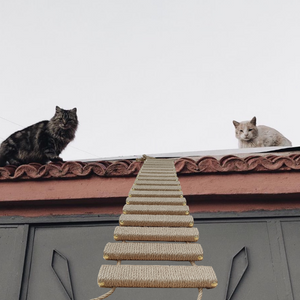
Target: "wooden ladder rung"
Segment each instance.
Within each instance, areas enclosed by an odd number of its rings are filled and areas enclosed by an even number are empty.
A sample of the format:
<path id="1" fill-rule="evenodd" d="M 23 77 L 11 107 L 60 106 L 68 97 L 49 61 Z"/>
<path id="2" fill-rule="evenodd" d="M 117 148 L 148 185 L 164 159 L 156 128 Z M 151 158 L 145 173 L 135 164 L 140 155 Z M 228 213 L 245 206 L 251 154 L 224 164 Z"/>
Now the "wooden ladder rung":
<path id="1" fill-rule="evenodd" d="M 179 261 L 199 261 L 203 259 L 203 250 L 200 244 L 196 243 L 188 243 L 190 244 L 182 243 L 135 243 L 127 242 L 125 243 L 107 243 L 104 249 L 104 255 L 103 257 L 107 260 L 156 260 Z"/>
<path id="2" fill-rule="evenodd" d="M 146 173 L 139 173 L 137 176 L 137 178 L 150 177 L 156 177 L 173 178 L 178 178 L 176 173 L 175 172 L 167 173 L 157 173 L 157 174 L 152 172 L 148 173 L 144 172 Z"/>
<path id="3" fill-rule="evenodd" d="M 130 190 L 129 196 L 134 197 L 183 197 L 183 195 L 182 191 L 146 191 L 134 190 Z"/>
<path id="4" fill-rule="evenodd" d="M 136 181 L 145 181 L 143 182 L 152 181 L 156 181 L 173 182 L 178 182 L 179 184 L 178 177 L 174 175 L 175 176 L 163 176 L 163 177 L 159 175 L 155 176 L 148 175 L 150 176 L 144 176 L 142 175 L 137 177 Z"/>
<path id="5" fill-rule="evenodd" d="M 182 205 L 186 205 L 186 198 L 182 197 L 183 198 L 179 198 L 165 197 L 167 198 L 160 197 L 162 198 L 156 197 L 152 197 L 154 198 L 148 197 L 127 197 L 126 200 L 126 204 L 139 205 L 175 205 L 173 206 Z"/>
<path id="6" fill-rule="evenodd" d="M 145 164 L 145 162 L 141 168 L 142 169 L 152 169 L 150 168 L 155 169 L 153 168 L 158 169 L 166 169 L 175 170 L 175 168 L 174 164 L 167 163 L 158 165 L 159 164 Z"/>
<path id="7" fill-rule="evenodd" d="M 122 214 L 119 219 L 119 224 L 122 226 L 137 226 L 146 227 L 144 226 L 151 227 L 193 227 L 194 223 L 194 218 L 190 215 L 183 215 L 185 216 L 179 215 L 137 215 L 131 214 L 133 215 Z"/>
<path id="8" fill-rule="evenodd" d="M 144 173 L 151 174 L 167 174 L 174 175 L 176 174 L 175 170 L 166 169 L 162 168 L 141 168 L 140 172 L 142 172 L 139 174 L 146 174 Z"/>
<path id="9" fill-rule="evenodd" d="M 170 160 L 165 160 L 165 161 L 160 159 L 158 163 L 157 160 L 151 161 L 145 161 L 143 165 L 146 166 L 154 166 L 152 165 L 159 166 L 163 166 L 165 165 L 170 166 L 174 166 L 174 161 Z"/>
<path id="10" fill-rule="evenodd" d="M 167 215 L 189 215 L 189 207 L 185 205 L 186 206 L 180 205 L 182 206 L 176 205 L 130 205 L 126 204 L 123 208 L 123 213 L 126 214 L 140 214 Z"/>
<path id="11" fill-rule="evenodd" d="M 198 229 L 194 227 L 190 228 L 183 227 L 179 228 L 157 227 L 136 227 L 116 226 L 114 233 L 114 239 L 118 241 L 152 241 L 185 242 L 194 242 L 198 241 L 199 237 L 199 233 Z"/>
<path id="12" fill-rule="evenodd" d="M 102 287 L 121 287 L 144 288 L 211 288 L 217 286 L 217 279 L 213 268 L 208 266 L 180 266 L 150 265 L 102 265 L 98 275 L 98 284 Z"/>
<path id="13" fill-rule="evenodd" d="M 134 186 L 133 184 L 132 190 L 141 191 L 181 191 L 181 186 L 179 185 L 145 185 L 141 185 L 135 184 Z"/>
<path id="14" fill-rule="evenodd" d="M 173 186 L 180 187 L 180 182 L 177 180 L 167 180 L 169 181 L 161 180 L 143 180 L 139 179 L 135 181 L 135 185 L 152 186 Z"/>

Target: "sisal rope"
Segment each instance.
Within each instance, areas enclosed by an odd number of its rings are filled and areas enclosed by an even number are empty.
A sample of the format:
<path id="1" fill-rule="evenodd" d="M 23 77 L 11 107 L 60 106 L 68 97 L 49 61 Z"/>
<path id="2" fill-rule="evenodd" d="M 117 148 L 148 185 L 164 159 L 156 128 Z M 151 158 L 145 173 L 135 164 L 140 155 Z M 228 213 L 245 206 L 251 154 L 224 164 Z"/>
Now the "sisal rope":
<path id="1" fill-rule="evenodd" d="M 153 186 L 151 185 L 162 186 L 173 186 L 180 187 L 180 182 L 177 180 L 150 180 L 138 179 L 135 181 L 135 185 L 142 185 L 149 186 L 147 185 Z"/>
<path id="2" fill-rule="evenodd" d="M 209 288 L 213 287 L 217 280 L 217 279 L 212 267 L 206 266 L 191 266 L 157 265 L 123 265 L 119 266 L 111 265 L 102 265 L 98 275 L 98 282 L 103 287 L 120 287 L 143 288 Z"/>
<path id="3" fill-rule="evenodd" d="M 165 241 L 172 242 L 170 241 L 185 242 L 196 242 L 199 238 L 199 233 L 198 229 L 193 227 L 191 228 L 187 228 L 183 227 L 179 228 L 159 227 L 135 227 L 117 226 L 114 232 L 114 236 L 115 240 L 122 241 Z"/>
<path id="4" fill-rule="evenodd" d="M 190 215 L 149 215 L 141 214 L 143 215 L 135 214 L 122 214 L 119 219 L 119 222 L 121 226 L 130 226 L 153 227 L 192 227 L 194 223 L 194 218 Z"/>
<path id="5" fill-rule="evenodd" d="M 175 198 L 169 197 L 165 198 L 161 197 L 162 198 L 156 197 L 152 197 L 154 198 L 148 197 L 127 197 L 126 200 L 126 204 L 139 205 L 139 204 L 142 205 L 170 205 L 174 206 L 181 205 L 186 205 L 186 200 L 184 197 L 180 198 Z"/>
<path id="6" fill-rule="evenodd" d="M 107 260 L 156 260 L 179 261 L 197 261 L 202 260 L 203 256 L 203 250 L 200 244 L 196 243 L 191 243 L 187 244 L 185 243 L 135 243 L 129 242 L 127 243 L 107 243 L 104 249 L 104 258 Z"/>
<path id="7" fill-rule="evenodd" d="M 157 174 L 153 173 L 145 174 L 142 173 L 137 176 L 137 179 L 148 180 L 156 180 L 160 179 L 165 180 L 178 180 L 176 174 L 170 174 L 172 173 L 164 174 Z"/>
<path id="8" fill-rule="evenodd" d="M 202 298 L 203 292 L 203 288 L 199 288 L 198 291 L 198 295 L 197 300 L 201 300 Z"/>
<path id="9" fill-rule="evenodd" d="M 108 297 L 112 294 L 113 294 L 113 293 L 116 289 L 116 287 L 112 288 L 111 290 L 104 294 L 96 298 L 90 299 L 93 300 L 100 300 L 104 299 Z"/>
<path id="10" fill-rule="evenodd" d="M 143 185 L 135 184 L 132 189 L 132 190 L 141 191 L 181 191 L 181 187 L 178 185 Z"/>
<path id="11" fill-rule="evenodd" d="M 183 195 L 182 191 L 166 191 L 144 190 L 146 191 L 141 190 L 137 190 L 131 189 L 130 192 L 129 197 L 179 197 L 183 197 Z"/>
<path id="12" fill-rule="evenodd" d="M 189 288 L 194 287 L 198 288 L 198 300 L 202 299 L 203 288 L 214 288 L 217 284 L 217 278 L 212 267 L 195 265 L 195 261 L 203 260 L 203 250 L 200 244 L 190 243 L 197 241 L 199 237 L 199 232 L 197 228 L 193 228 L 194 220 L 190 214 L 178 180 L 173 160 L 167 159 L 153 159 L 146 156 L 141 159 L 145 161 L 126 200 L 126 204 L 123 208 L 123 213 L 119 219 L 120 226 L 115 227 L 114 239 L 124 243 L 107 243 L 104 252 L 104 259 L 109 260 L 118 260 L 117 265 L 102 265 L 98 275 L 98 284 L 102 287 L 112 287 L 110 291 L 99 297 L 91 300 L 101 300 L 106 298 L 114 292 L 117 287 Z M 148 260 L 189 261 L 193 266 L 155 265 L 120 265 L 122 260 Z M 133 243 L 124 241 L 153 241 L 176 242 L 185 242 L 185 244 L 179 243 Z"/>
<path id="13" fill-rule="evenodd" d="M 130 214 L 143 214 L 164 215 L 189 215 L 189 206 L 177 205 L 178 206 L 172 205 L 131 205 L 126 204 L 123 208 L 123 213 Z"/>
<path id="14" fill-rule="evenodd" d="M 101 300 L 106 298 L 113 294 L 113 293 L 116 289 L 116 287 L 113 287 L 111 290 L 104 294 L 96 298 L 90 299 L 93 300 Z M 120 265 L 121 263 L 120 259 L 117 263 L 117 265 Z"/>

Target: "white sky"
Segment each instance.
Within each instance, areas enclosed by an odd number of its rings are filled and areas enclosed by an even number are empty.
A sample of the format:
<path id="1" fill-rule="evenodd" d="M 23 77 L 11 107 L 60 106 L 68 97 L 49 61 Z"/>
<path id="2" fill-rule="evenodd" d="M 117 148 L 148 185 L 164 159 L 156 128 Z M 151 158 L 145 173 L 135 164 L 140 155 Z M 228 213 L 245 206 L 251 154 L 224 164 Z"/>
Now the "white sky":
<path id="1" fill-rule="evenodd" d="M 299 122 L 300 77 L 300 1 L 254 0 L 208 0 L 204 1 L 168 0 L 147 1 L 135 0 L 35 0 L 0 0 L 0 141 L 15 131 L 24 127 L 53 116 L 56 104 L 67 110 L 77 106 L 80 125 L 75 139 L 60 156 L 65 160 L 86 159 L 141 154 L 237 148 L 232 120 L 243 121 L 256 116 L 258 123 L 276 128 L 296 145 L 300 145 Z"/>

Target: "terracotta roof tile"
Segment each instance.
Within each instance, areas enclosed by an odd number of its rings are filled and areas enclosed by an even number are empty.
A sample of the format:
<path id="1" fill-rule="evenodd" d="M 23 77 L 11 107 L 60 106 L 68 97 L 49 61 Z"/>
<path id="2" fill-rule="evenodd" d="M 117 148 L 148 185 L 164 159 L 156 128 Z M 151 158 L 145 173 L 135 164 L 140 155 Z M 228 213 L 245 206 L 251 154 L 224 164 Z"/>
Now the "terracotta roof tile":
<path id="1" fill-rule="evenodd" d="M 126 160 L 126 161 L 109 162 L 105 161 L 85 163 L 81 162 L 50 163 L 45 165 L 41 165 L 36 163 L 25 164 L 18 167 L 9 165 L 10 166 L 0 167 L 0 180 L 32 179 L 65 178 L 84 177 L 92 175 L 103 176 L 120 176 L 137 175 L 142 163 L 140 162 Z"/>
<path id="2" fill-rule="evenodd" d="M 272 155 L 262 156 L 256 155 L 248 156 L 243 158 L 232 155 L 228 155 L 223 157 L 219 159 L 212 157 L 207 156 L 201 158 L 196 161 L 192 159 L 188 158 L 181 158 L 177 160 L 175 164 L 176 170 L 179 174 L 204 173 L 215 173 L 238 172 L 258 172 L 262 171 L 266 172 L 275 171 L 279 171 L 300 170 L 300 154 L 292 154 L 288 156 L 282 156 Z"/>
<path id="3" fill-rule="evenodd" d="M 125 176 L 136 176 L 140 169 L 143 163 L 135 160 L 121 160 L 112 162 L 107 161 L 89 162 L 76 162 L 52 163 L 42 165 L 35 163 L 24 165 L 18 167 L 9 165 L 10 166 L 0 167 L 0 180 L 42 179 L 47 179 L 85 177 L 94 175 L 102 177 Z M 296 171 L 300 170 L 300 153 L 287 155 L 268 155 L 264 156 L 258 155 L 253 155 L 245 157 L 240 157 L 232 155 L 228 155 L 218 158 L 207 156 L 202 157 L 196 160 L 188 157 L 178 158 L 175 162 L 176 170 L 178 174 L 192 174 L 250 172 L 269 172 L 288 171 L 292 170 Z"/>

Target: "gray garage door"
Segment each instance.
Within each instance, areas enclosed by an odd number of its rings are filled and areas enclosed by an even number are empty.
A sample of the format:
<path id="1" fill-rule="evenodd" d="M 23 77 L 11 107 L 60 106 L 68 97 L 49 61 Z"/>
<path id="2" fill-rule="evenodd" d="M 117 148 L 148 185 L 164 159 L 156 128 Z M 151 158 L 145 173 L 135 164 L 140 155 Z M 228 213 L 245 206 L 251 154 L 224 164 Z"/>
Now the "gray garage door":
<path id="1" fill-rule="evenodd" d="M 96 283 L 97 274 L 102 264 L 114 264 L 103 259 L 103 249 L 107 242 L 113 242 L 113 232 L 116 224 L 98 222 L 93 224 L 88 222 L 79 224 L 73 223 L 46 225 L 29 225 L 29 231 L 27 225 L 0 227 L 0 249 L 2 254 L 0 258 L 1 267 L 0 276 L 1 287 L 0 292 L 1 299 L 39 300 L 79 300 L 90 299 L 106 292 L 108 289 L 99 288 Z M 299 258 L 300 248 L 300 219 L 294 218 L 287 219 L 274 219 L 210 220 L 203 221 L 195 219 L 195 224 L 200 233 L 200 242 L 204 250 L 204 260 L 200 264 L 213 266 L 218 278 L 219 284 L 217 288 L 210 290 L 204 290 L 203 300 L 251 300 L 255 299 L 264 300 L 300 300 L 300 262 Z M 124 289 L 118 289 L 109 299 L 175 299 L 197 299 L 197 289 Z M 145 262 L 153 264 L 162 264 L 162 262 Z M 28 231 L 27 242 L 25 238 Z M 123 264 L 129 263 L 124 260 Z"/>

